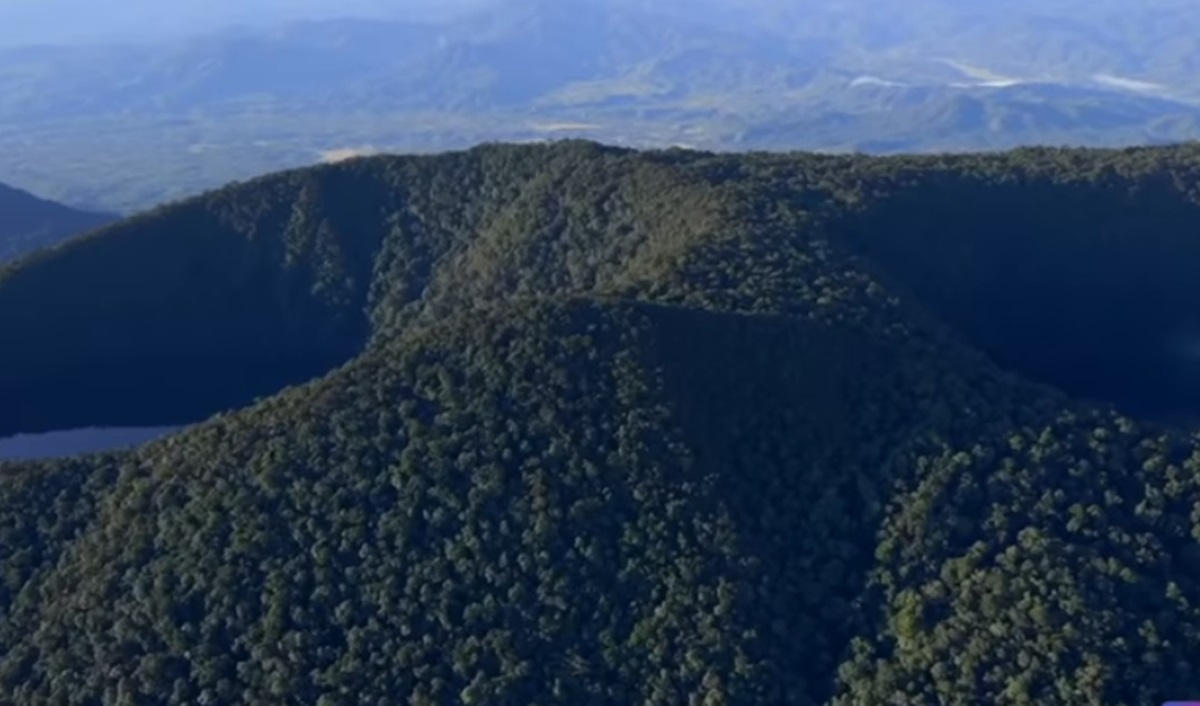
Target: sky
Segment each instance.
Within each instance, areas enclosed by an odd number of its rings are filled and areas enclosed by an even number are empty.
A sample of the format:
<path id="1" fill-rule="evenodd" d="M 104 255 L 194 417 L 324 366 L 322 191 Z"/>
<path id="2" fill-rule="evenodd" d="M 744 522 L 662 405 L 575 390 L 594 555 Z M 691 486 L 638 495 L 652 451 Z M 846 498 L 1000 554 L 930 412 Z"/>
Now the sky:
<path id="1" fill-rule="evenodd" d="M 106 0 L 0 0 L 0 45 L 102 41 L 114 39 L 143 39 L 200 32 L 235 24 L 273 24 L 295 20 L 361 17 L 439 18 L 467 13 L 501 0 L 173 0 Z"/>
<path id="2" fill-rule="evenodd" d="M 522 0 L 19 0 L 0 0 L 0 45 L 93 41 L 120 38 L 153 39 L 207 31 L 235 24 L 268 25 L 297 20 L 353 17 L 430 18 L 461 15 L 488 6 L 506 6 Z M 986 24 L 986 18 L 1020 16 L 1033 21 L 1076 21 L 1086 16 L 1095 21 L 1097 32 L 1122 32 L 1121 24 L 1137 19 L 1137 30 L 1162 33 L 1162 25 L 1170 29 L 1180 17 L 1196 18 L 1195 0 L 602 0 L 607 4 L 641 4 L 656 7 L 674 4 L 688 12 L 715 15 L 731 22 L 753 15 L 784 23 L 802 22 L 810 13 L 885 22 L 884 16 L 922 19 L 955 16 L 959 22 Z M 1187 35 L 1182 28 L 1175 28 L 1181 38 Z"/>

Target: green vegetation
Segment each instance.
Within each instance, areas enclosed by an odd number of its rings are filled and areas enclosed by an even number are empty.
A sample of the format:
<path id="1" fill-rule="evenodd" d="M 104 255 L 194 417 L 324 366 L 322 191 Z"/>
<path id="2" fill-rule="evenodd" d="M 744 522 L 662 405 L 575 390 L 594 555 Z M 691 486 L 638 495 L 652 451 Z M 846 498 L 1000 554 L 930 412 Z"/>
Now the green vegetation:
<path id="1" fill-rule="evenodd" d="M 1200 294 L 1193 271 L 1200 149 L 1028 150 L 988 156 L 886 158 L 627 151 L 578 141 L 544 146 L 491 146 L 437 156 L 373 157 L 264 177 L 142 215 L 0 270 L 0 434 L 85 424 L 168 423 L 244 405 L 135 451 L 47 462 L 0 464 L 0 700 L 15 704 L 867 704 L 1140 705 L 1200 691 L 1200 517 L 1200 436 L 1178 420 L 1200 410 L 1200 392 L 1183 346 Z"/>

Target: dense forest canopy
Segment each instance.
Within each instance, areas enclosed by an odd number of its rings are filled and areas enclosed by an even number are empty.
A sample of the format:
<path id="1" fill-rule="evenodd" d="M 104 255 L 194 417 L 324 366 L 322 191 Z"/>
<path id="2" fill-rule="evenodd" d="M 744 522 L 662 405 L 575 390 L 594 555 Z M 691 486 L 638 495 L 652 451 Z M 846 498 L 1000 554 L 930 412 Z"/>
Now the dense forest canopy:
<path id="1" fill-rule="evenodd" d="M 0 698 L 15 704 L 459 704 L 1147 704 L 1200 692 L 1200 518 L 1200 441 L 1189 421 L 1200 409 L 1200 280 L 1196 279 L 1199 147 L 1109 151 L 1029 149 L 988 156 L 895 157 L 639 152 L 571 141 L 541 146 L 492 145 L 434 156 L 379 156 L 262 177 L 140 215 L 0 270 L 0 435 L 88 425 L 203 423 L 134 451 L 0 466 Z"/>

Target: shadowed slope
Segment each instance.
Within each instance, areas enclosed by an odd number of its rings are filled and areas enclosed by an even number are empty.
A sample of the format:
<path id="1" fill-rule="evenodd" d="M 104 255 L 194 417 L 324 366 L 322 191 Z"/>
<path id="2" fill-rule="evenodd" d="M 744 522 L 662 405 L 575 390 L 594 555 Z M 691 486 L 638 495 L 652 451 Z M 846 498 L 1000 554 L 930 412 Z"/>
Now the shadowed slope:
<path id="1" fill-rule="evenodd" d="M 321 373 L 356 351 L 367 335 L 363 306 L 374 240 L 381 225 L 350 222 L 341 215 L 353 212 L 367 185 L 325 174 L 287 176 L 248 187 L 278 192 L 252 213 L 234 211 L 239 202 L 220 193 L 117 224 L 55 251 L 43 253 L 0 275 L 0 324 L 9 339 L 0 358 L 0 391 L 24 404 L 2 410 L 0 430 L 34 431 L 91 424 L 175 423 L 186 421 L 231 397 L 270 393 L 294 379 Z M 338 233 L 357 227 L 356 238 L 338 239 Z M 332 204 L 321 203 L 321 197 L 337 193 Z"/>
<path id="2" fill-rule="evenodd" d="M 414 317 L 445 314 L 480 298 L 541 290 L 587 291 L 598 282 L 613 279 L 649 239 L 660 243 L 690 230 L 705 211 L 680 221 L 668 218 L 667 207 L 691 186 L 658 191 L 679 179 L 630 153 L 577 143 L 552 152 L 496 147 L 434 158 L 376 158 L 267 177 L 134 218 L 0 273 L 0 324 L 11 342 L 0 352 L 0 395 L 23 401 L 19 407 L 0 408 L 0 433 L 82 426 L 180 423 L 237 405 L 322 373 L 354 356 L 373 335 L 402 333 Z M 548 275 L 558 258 L 567 261 L 562 274 Z M 567 232 L 579 238 L 554 245 Z M 434 299 L 446 304 L 426 312 Z"/>
<path id="3" fill-rule="evenodd" d="M 1126 411 L 1155 417 L 1200 412 L 1200 361 L 1187 353 L 1197 334 L 1200 287 L 1189 264 L 1200 251 L 1196 228 L 1200 220 L 1200 156 L 1190 150 L 1107 152 L 1026 150 L 996 161 L 967 157 L 944 160 L 915 160 L 875 183 L 876 196 L 854 216 L 834 218 L 833 229 L 966 340 L 1005 366 L 1088 399 L 1117 403 Z"/>

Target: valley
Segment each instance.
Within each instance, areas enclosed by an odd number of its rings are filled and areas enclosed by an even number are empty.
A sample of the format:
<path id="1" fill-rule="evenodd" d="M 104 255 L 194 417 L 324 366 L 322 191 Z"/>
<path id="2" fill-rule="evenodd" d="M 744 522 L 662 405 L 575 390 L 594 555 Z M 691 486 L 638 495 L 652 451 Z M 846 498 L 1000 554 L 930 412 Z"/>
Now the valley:
<path id="1" fill-rule="evenodd" d="M 190 35 L 135 41 L 117 38 L 29 45 L 0 41 L 0 180 L 64 203 L 92 210 L 131 213 L 270 171 L 305 166 L 355 149 L 397 153 L 430 153 L 479 144 L 581 138 L 638 148 L 688 147 L 715 151 L 788 150 L 882 154 L 1003 150 L 1031 144 L 1115 147 L 1183 142 L 1200 138 L 1200 92 L 1193 54 L 1161 36 L 1167 27 L 1198 33 L 1197 14 L 1170 0 L 1151 0 L 1129 7 L 1061 0 L 1010 3 L 1006 13 L 945 0 L 885 1 L 867 12 L 851 3 L 807 4 L 786 10 L 761 1 L 735 8 L 726 0 L 704 0 L 696 9 L 668 2 L 517 0 L 440 18 L 405 16 L 378 8 L 361 16 L 299 18 L 276 25 L 200 26 Z"/>

